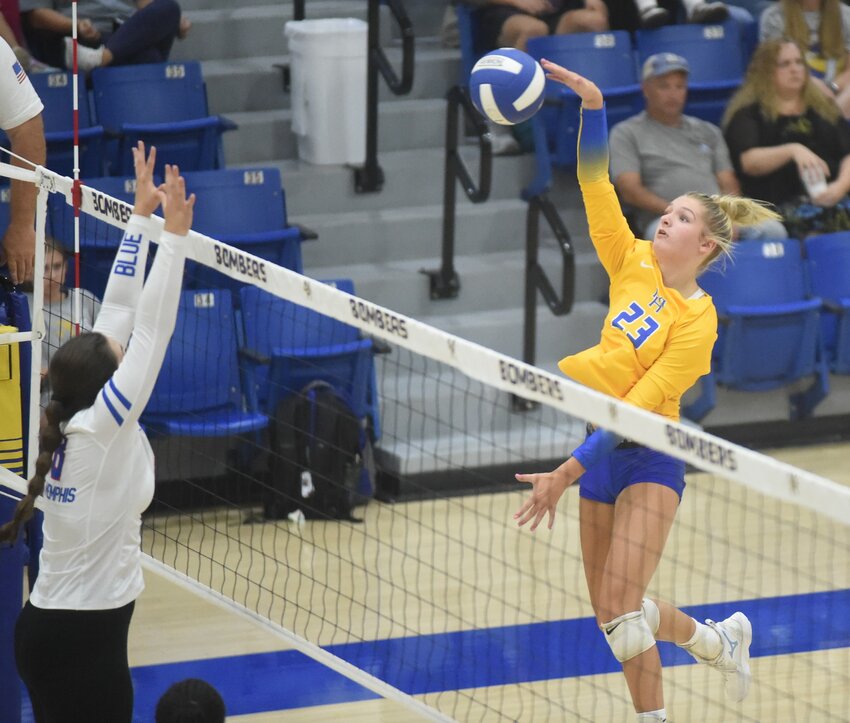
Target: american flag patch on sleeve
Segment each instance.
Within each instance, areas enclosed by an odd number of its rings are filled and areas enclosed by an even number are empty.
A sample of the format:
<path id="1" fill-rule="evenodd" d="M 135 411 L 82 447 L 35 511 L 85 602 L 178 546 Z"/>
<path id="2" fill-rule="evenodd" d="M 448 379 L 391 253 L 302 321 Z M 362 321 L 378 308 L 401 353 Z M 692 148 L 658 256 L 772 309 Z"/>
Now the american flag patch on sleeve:
<path id="1" fill-rule="evenodd" d="M 12 68 L 13 72 L 14 72 L 19 83 L 23 83 L 26 78 L 26 74 L 19 61 L 13 62 Z"/>

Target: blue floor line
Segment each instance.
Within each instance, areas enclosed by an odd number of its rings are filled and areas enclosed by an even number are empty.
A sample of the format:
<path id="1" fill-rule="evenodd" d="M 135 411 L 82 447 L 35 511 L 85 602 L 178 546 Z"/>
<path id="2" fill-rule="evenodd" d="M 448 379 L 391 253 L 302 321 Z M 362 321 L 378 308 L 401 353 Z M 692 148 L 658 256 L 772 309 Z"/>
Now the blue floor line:
<path id="1" fill-rule="evenodd" d="M 409 694 L 593 675 L 616 672 L 621 668 L 602 639 L 593 617 L 329 646 L 327 650 Z M 171 683 L 186 677 L 201 677 L 215 686 L 223 695 L 230 716 L 373 699 L 377 695 L 296 651 L 290 650 L 138 667 L 132 669 L 136 697 L 134 722 L 152 722 L 157 699 Z M 739 609 L 747 614 L 755 628 L 751 656 L 760 657 L 850 647 L 850 589 L 696 606 L 684 608 L 692 617 L 722 619 Z M 672 644 L 660 644 L 659 649 L 664 666 L 692 664 L 694 659 Z"/>

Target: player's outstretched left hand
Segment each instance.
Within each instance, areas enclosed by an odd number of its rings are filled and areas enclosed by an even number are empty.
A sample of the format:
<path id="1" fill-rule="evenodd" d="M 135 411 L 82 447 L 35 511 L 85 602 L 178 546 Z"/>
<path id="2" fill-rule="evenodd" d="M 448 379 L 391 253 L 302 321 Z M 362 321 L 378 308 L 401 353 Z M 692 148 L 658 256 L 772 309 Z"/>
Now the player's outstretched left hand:
<path id="1" fill-rule="evenodd" d="M 516 474 L 515 477 L 518 481 L 530 483 L 533 488 L 531 494 L 514 514 L 518 526 L 522 526 L 533 519 L 530 530 L 534 532 L 544 517 L 548 515 L 548 528 L 553 529 L 557 504 L 567 487 L 573 483 L 577 478 L 570 475 L 565 466 L 561 466 L 551 472 L 531 474 Z"/>

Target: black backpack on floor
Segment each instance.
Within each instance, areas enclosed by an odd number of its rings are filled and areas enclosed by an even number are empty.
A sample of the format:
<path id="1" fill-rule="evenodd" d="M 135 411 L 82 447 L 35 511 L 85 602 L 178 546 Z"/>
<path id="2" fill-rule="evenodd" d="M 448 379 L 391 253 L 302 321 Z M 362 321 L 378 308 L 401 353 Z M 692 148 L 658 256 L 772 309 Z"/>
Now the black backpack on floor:
<path id="1" fill-rule="evenodd" d="M 269 488 L 264 505 L 264 516 L 268 519 L 282 519 L 299 508 L 307 518 L 317 518 L 359 521 L 351 515 L 353 507 L 364 504 L 374 495 L 375 468 L 368 422 L 357 417 L 346 400 L 327 382 L 316 380 L 282 401 L 278 406 L 273 425 Z"/>

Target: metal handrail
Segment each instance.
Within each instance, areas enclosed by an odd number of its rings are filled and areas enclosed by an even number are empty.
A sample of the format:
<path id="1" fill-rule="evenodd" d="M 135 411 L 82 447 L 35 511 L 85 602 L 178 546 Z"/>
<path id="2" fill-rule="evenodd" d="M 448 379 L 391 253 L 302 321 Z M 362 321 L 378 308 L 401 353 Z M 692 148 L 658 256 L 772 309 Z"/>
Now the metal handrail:
<path id="1" fill-rule="evenodd" d="M 536 358 L 537 313 L 537 293 L 540 293 L 552 313 L 558 317 L 567 314 L 572 310 L 575 293 L 575 253 L 569 233 L 555 207 L 545 192 L 530 198 L 526 221 L 526 249 L 523 338 L 523 361 L 533 365 Z M 562 256 L 561 290 L 559 296 L 539 260 L 540 218 L 541 214 L 554 234 Z M 537 407 L 536 403 L 513 395 L 511 404 L 515 410 L 525 411 Z"/>
<path id="2" fill-rule="evenodd" d="M 466 89 L 462 86 L 454 86 L 448 93 L 445 153 L 442 250 L 441 268 L 434 270 L 421 270 L 430 278 L 430 298 L 434 300 L 458 297 L 460 281 L 454 266 L 456 206 L 456 181 L 459 181 L 467 197 L 474 203 L 481 203 L 489 199 L 492 176 L 492 150 L 491 137 L 486 123 L 473 105 Z M 477 186 L 458 151 L 458 134 L 462 110 L 465 125 L 472 128 L 477 138 L 480 150 L 479 179 Z"/>
<path id="3" fill-rule="evenodd" d="M 384 180 L 384 175 L 377 158 L 378 108 L 378 72 L 383 77 L 391 91 L 396 95 L 407 95 L 412 88 L 414 72 L 414 37 L 413 27 L 402 0 L 382 0 L 388 6 L 399 27 L 402 40 L 402 58 L 401 79 L 397 76 L 380 44 L 380 10 L 381 0 L 369 0 L 368 11 L 367 91 L 366 146 L 366 157 L 364 165 L 354 170 L 355 188 L 357 193 L 375 192 L 381 190 Z"/>

